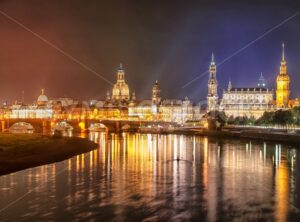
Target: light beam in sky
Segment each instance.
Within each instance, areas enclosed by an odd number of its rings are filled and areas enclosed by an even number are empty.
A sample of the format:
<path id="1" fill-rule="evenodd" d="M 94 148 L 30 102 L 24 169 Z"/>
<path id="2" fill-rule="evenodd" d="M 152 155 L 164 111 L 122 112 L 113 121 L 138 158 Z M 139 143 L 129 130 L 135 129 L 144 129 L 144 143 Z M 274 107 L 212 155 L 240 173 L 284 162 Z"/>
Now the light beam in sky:
<path id="1" fill-rule="evenodd" d="M 265 32 L 261 35 L 255 39 L 251 41 L 241 48 L 236 51 L 232 54 L 220 62 L 216 64 L 217 67 L 222 65 L 228 61 L 232 58 L 240 53 L 255 43 L 269 34 L 273 31 L 277 29 L 283 25 L 287 22 L 294 18 L 298 15 L 300 14 L 300 10 L 295 13 L 282 21 L 276 25 Z M 208 74 L 209 71 L 207 70 L 196 77 L 181 87 L 184 88 L 185 88 L 194 82 L 207 74 Z"/>

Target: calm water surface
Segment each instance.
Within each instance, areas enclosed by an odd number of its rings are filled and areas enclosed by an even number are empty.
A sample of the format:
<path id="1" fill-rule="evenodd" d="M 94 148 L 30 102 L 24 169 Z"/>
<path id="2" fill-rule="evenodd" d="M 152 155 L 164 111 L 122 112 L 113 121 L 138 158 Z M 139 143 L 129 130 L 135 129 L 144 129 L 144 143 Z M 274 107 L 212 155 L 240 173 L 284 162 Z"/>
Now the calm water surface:
<path id="1" fill-rule="evenodd" d="M 52 220 L 65 221 L 69 220 L 110 221 L 300 221 L 300 151 L 299 147 L 280 144 L 262 143 L 250 141 L 229 140 L 217 141 L 209 138 L 177 135 L 157 135 L 125 134 L 108 136 L 101 133 L 89 135 L 91 139 L 99 143 L 99 149 L 58 163 L 41 166 L 0 177 L 0 221 L 39 221 Z"/>

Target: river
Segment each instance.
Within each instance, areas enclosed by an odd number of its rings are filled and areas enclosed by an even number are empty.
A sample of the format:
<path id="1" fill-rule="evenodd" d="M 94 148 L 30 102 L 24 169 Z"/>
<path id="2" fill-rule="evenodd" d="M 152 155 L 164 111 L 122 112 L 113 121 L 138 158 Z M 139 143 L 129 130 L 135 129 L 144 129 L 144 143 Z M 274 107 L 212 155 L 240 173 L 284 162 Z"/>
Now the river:
<path id="1" fill-rule="evenodd" d="M 103 133 L 94 133 L 89 135 L 90 139 L 99 143 L 99 148 L 86 154 L 82 154 L 61 162 L 36 167 L 0 177 L 0 221 L 43 221 L 47 220 L 66 221 L 206 221 L 300 221 L 300 147 L 281 144 L 250 141 L 232 140 L 219 140 L 204 137 L 173 135 L 127 134 L 117 135 L 113 134 L 109 136 Z"/>

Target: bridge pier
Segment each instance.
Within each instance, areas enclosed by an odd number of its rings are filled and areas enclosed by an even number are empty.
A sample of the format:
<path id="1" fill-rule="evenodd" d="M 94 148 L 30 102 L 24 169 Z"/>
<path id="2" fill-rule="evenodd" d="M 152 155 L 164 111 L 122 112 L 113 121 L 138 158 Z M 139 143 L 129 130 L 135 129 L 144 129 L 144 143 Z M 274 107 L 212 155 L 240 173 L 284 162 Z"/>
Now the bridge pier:
<path id="1" fill-rule="evenodd" d="M 1 132 L 4 132 L 6 128 L 5 129 L 6 125 L 6 121 L 5 120 L 1 120 Z"/>

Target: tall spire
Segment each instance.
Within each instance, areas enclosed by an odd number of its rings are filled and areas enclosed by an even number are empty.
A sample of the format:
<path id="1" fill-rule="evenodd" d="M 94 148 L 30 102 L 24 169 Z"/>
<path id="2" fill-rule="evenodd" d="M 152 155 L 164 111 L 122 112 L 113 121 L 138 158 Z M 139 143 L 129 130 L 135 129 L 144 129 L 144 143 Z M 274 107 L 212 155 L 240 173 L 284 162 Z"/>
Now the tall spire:
<path id="1" fill-rule="evenodd" d="M 212 53 L 211 60 L 211 65 L 214 65 L 215 64 L 214 57 L 214 53 Z"/>
<path id="2" fill-rule="evenodd" d="M 280 72 L 278 76 L 277 75 L 277 80 L 276 99 L 276 103 L 278 108 L 287 107 L 289 102 L 290 90 L 289 83 L 290 85 L 290 80 L 289 76 L 287 72 L 287 63 L 285 59 L 285 46 L 283 42 L 282 44 L 282 58 L 280 68 Z"/>
<path id="3" fill-rule="evenodd" d="M 232 84 L 230 79 L 229 78 L 228 87 L 228 91 L 231 91 L 232 87 Z"/>
<path id="4" fill-rule="evenodd" d="M 282 43 L 282 57 L 280 69 L 280 74 L 287 74 L 287 69 L 285 57 L 285 45 L 286 44 Z"/>
<path id="5" fill-rule="evenodd" d="M 283 41 L 282 46 L 282 61 L 285 61 L 285 45 Z"/>
<path id="6" fill-rule="evenodd" d="M 123 70 L 123 66 L 122 63 L 120 63 L 119 68 L 119 70 Z"/>
<path id="7" fill-rule="evenodd" d="M 214 53 L 212 53 L 211 58 L 211 62 L 209 67 L 210 77 L 211 78 L 215 79 L 216 77 L 216 71 L 215 58 Z"/>
<path id="8" fill-rule="evenodd" d="M 207 104 L 208 102 L 207 110 L 209 111 L 216 110 L 218 107 L 218 95 L 217 91 L 218 85 L 216 75 L 216 68 L 214 55 L 212 52 L 211 58 L 211 62 L 209 68 L 209 74 L 208 87 Z"/>

